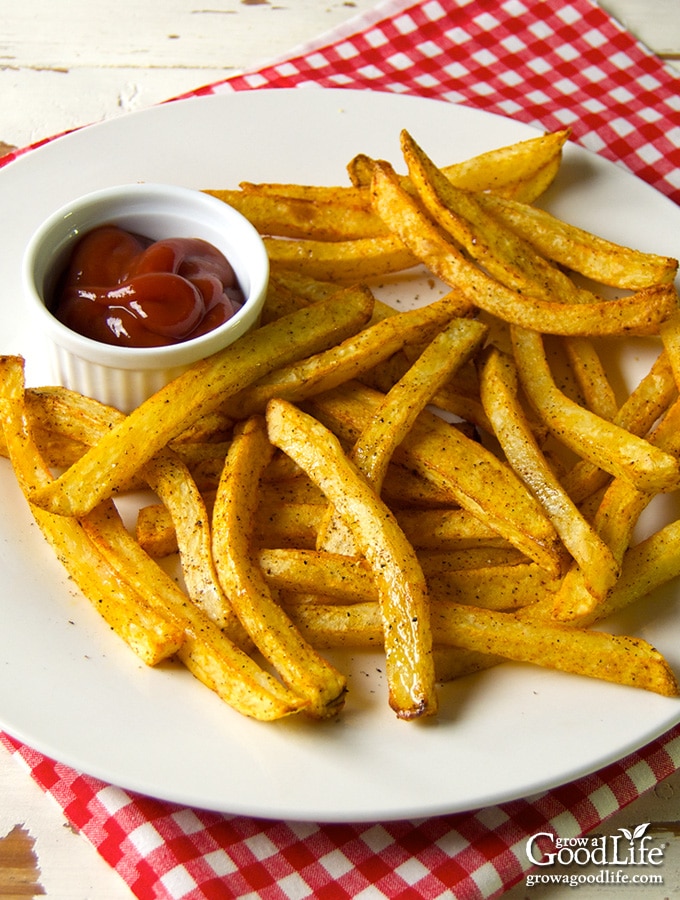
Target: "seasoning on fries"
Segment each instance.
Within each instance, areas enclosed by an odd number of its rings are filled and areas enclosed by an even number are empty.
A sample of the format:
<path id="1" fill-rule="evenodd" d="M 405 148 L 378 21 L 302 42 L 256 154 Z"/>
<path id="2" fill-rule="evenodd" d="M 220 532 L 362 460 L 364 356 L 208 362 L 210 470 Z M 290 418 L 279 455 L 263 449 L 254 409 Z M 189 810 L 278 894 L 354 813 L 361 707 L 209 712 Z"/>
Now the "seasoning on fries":
<path id="1" fill-rule="evenodd" d="M 676 259 L 616 245 L 532 206 L 558 173 L 567 130 L 490 151 L 463 162 L 438 167 L 406 131 L 400 136 L 405 167 L 359 154 L 347 163 L 348 185 L 248 184 L 208 192 L 239 209 L 264 235 L 273 274 L 261 327 L 173 381 L 128 416 L 60 387 L 25 387 L 21 357 L 0 357 L 0 442 L 41 530 L 76 583 L 109 625 L 148 666 L 174 656 L 233 709 L 264 722 L 301 714 L 317 720 L 335 716 L 352 698 L 342 666 L 325 659 L 328 647 L 384 653 L 389 705 L 403 721 L 437 715 L 441 683 L 511 660 L 676 697 L 679 684 L 661 652 L 638 637 L 606 633 L 606 618 L 680 575 L 680 516 L 637 543 L 633 531 L 649 502 L 680 488 L 680 351 Z M 600 348 L 634 335 L 655 341 L 659 351 L 647 374 L 622 398 L 603 362 Z M 390 308 L 375 296 L 384 276 L 403 276 L 402 289 L 437 278 L 449 293 L 406 312 Z M 152 489 L 158 501 L 140 507 L 134 533 L 123 524 L 116 498 Z M 178 584 L 157 561 L 177 553 L 182 576 Z"/>

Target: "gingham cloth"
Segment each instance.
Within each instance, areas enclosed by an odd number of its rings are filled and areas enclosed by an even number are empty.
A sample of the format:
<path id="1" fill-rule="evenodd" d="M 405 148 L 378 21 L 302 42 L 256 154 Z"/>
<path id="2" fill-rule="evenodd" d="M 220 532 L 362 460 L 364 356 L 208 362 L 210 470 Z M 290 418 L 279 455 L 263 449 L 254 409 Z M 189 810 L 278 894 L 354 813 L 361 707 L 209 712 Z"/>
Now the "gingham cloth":
<path id="1" fill-rule="evenodd" d="M 2 743 L 142 900 L 198 900 L 255 897 L 271 900 L 282 898 L 456 898 L 464 900 L 499 897 L 530 871 L 525 845 L 528 837 L 543 830 L 571 837 L 588 832 L 680 767 L 680 725 L 660 739 L 599 772 L 552 791 L 488 809 L 418 821 L 334 825 L 264 821 L 191 809 L 132 794 L 70 769 L 3 735 Z M 408 93 L 472 106 L 550 129 L 572 126 L 574 140 L 629 169 L 677 202 L 680 198 L 680 76 L 652 54 L 590 0 L 573 0 L 569 3 L 483 0 L 410 3 L 405 0 L 388 0 L 318 40 L 300 48 L 290 58 L 197 90 L 186 96 L 252 89 L 310 85 Z M 2 165 L 33 148 L 23 148 L 0 161 Z"/>

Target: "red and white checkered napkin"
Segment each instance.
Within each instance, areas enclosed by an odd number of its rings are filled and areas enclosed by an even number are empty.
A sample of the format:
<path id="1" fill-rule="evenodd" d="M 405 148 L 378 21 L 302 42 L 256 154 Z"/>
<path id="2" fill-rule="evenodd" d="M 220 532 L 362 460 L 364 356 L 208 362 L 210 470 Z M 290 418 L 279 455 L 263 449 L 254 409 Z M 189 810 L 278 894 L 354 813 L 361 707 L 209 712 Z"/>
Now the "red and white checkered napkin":
<path id="1" fill-rule="evenodd" d="M 79 774 L 4 736 L 4 744 L 142 900 L 200 900 L 244 897 L 277 898 L 420 898 L 496 898 L 521 878 L 530 865 L 524 849 L 527 838 L 540 830 L 571 836 L 590 830 L 680 766 L 680 726 L 647 747 L 593 775 L 545 794 L 480 811 L 419 821 L 366 824 L 325 825 L 262 821 L 189 809 L 139 796 Z M 675 200 L 680 200 L 680 78 L 589 0 L 573 0 L 559 4 L 529 0 L 460 0 L 456 2 L 389 0 L 285 60 L 197 91 L 191 96 L 222 91 L 313 85 L 410 93 L 473 106 L 550 129 L 572 126 L 576 141 L 626 167 Z"/>
<path id="2" fill-rule="evenodd" d="M 257 820 L 187 808 L 133 794 L 78 773 L 5 736 L 2 741 L 108 863 L 123 877 L 139 900 L 226 900 L 230 898 L 260 898 L 264 900 L 379 898 L 480 900 L 499 897 L 530 869 L 525 847 L 528 837 L 540 832 L 572 837 L 595 829 L 603 820 L 675 771 L 680 764 L 680 725 L 663 738 L 599 772 L 552 791 L 483 810 L 422 820 L 366 824 L 319 824 Z"/>

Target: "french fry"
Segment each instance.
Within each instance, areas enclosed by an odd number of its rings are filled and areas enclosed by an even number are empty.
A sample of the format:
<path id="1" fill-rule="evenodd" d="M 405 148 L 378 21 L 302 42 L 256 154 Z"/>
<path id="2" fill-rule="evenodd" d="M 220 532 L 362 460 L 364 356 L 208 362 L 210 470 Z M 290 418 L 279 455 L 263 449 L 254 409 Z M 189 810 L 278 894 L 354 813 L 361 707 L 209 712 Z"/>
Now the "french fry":
<path id="1" fill-rule="evenodd" d="M 613 388 L 608 379 L 602 362 L 591 340 L 584 337 L 572 337 L 563 339 L 565 350 L 580 389 L 584 397 L 586 407 L 600 417 L 612 421 L 616 418 L 618 411 L 618 406 Z"/>
<path id="2" fill-rule="evenodd" d="M 129 582 L 152 605 L 167 609 L 184 627 L 184 638 L 176 654 L 193 675 L 217 693 L 222 700 L 242 714 L 261 721 L 272 721 L 298 712 L 305 707 L 305 701 L 267 673 L 246 653 L 233 643 L 217 625 L 189 600 L 173 579 L 147 556 L 125 528 L 113 503 L 109 500 L 102 503 L 83 520 L 85 530 L 104 557 L 125 581 Z"/>
<path id="3" fill-rule="evenodd" d="M 213 513 L 213 556 L 220 581 L 237 615 L 256 646 L 275 668 L 286 685 L 305 699 L 307 714 L 323 718 L 336 714 L 343 704 L 346 687 L 345 679 L 304 640 L 292 625 L 287 615 L 274 599 L 257 563 L 252 544 L 252 536 L 258 499 L 259 480 L 273 452 L 262 419 L 254 417 L 246 421 L 238 429 L 226 460 L 223 477 L 218 488 Z"/>
<path id="4" fill-rule="evenodd" d="M 241 181 L 239 185 L 240 190 L 246 193 L 259 196 L 282 197 L 304 200 L 314 203 L 366 209 L 370 209 L 370 199 L 368 191 L 364 188 L 346 185 L 326 185 L 287 183 L 274 183 Z"/>
<path id="5" fill-rule="evenodd" d="M 324 352 L 280 368 L 228 400 L 223 407 L 227 414 L 236 418 L 244 418 L 250 415 L 263 412 L 269 399 L 276 397 L 296 402 L 358 377 L 410 344 L 419 344 L 435 336 L 448 321 L 469 309 L 468 305 L 447 297 L 425 307 L 401 313 L 382 319 Z M 458 327 L 483 330 L 483 326 L 476 322 L 469 322 Z"/>
<path id="6" fill-rule="evenodd" d="M 188 468 L 174 451 L 165 447 L 137 471 L 140 485 L 149 485 L 163 501 L 172 520 L 172 551 L 179 549 L 182 557 L 184 579 L 191 599 L 208 613 L 234 640 L 242 641 L 243 635 L 217 579 L 210 550 L 209 518 L 201 495 Z M 49 422 L 65 436 L 77 439 L 88 447 L 95 446 L 112 429 L 125 421 L 124 414 L 113 408 L 65 389 L 29 392 L 36 407 L 40 404 L 40 416 L 45 425 Z"/>
<path id="7" fill-rule="evenodd" d="M 670 317 L 677 305 L 677 296 L 673 285 L 655 284 L 630 296 L 590 303 L 562 303 L 520 294 L 502 285 L 466 259 L 457 248 L 425 213 L 416 199 L 402 189 L 390 165 L 380 162 L 375 165 L 372 191 L 376 211 L 417 258 L 445 283 L 454 286 L 479 308 L 507 322 L 546 333 L 568 335 L 645 335 L 658 333 L 661 323 Z"/>
<path id="8" fill-rule="evenodd" d="M 258 551 L 258 563 L 270 587 L 296 595 L 319 595 L 347 603 L 370 598 L 377 603 L 378 593 L 373 574 L 366 560 L 359 556 L 355 557 L 323 551 L 298 549 L 265 548 Z"/>
<path id="9" fill-rule="evenodd" d="M 513 199 L 500 197 L 496 194 L 479 194 L 476 199 L 485 209 L 535 247 L 539 253 L 570 270 L 581 274 L 598 283 L 622 289 L 639 290 L 658 284 L 669 284 L 674 280 L 679 262 L 673 258 L 635 250 L 619 245 L 558 219 L 544 210 Z"/>
<path id="10" fill-rule="evenodd" d="M 332 300 L 299 311 L 248 334 L 218 353 L 198 363 L 156 393 L 111 430 L 79 460 L 53 482 L 32 493 L 31 499 L 37 506 L 62 515 L 82 515 L 109 496 L 159 450 L 189 427 L 200 415 L 218 407 L 225 399 L 280 365 L 333 344 L 362 327 L 370 316 L 372 308 L 363 295 L 358 295 L 353 303 L 334 304 Z"/>
<path id="11" fill-rule="evenodd" d="M 418 259 L 393 233 L 385 236 L 341 241 L 328 241 L 309 239 L 278 239 L 274 237 L 264 237 L 264 242 L 272 266 L 304 272 L 318 279 L 348 284 L 362 281 L 374 277 L 400 272 L 418 265 Z"/>
<path id="12" fill-rule="evenodd" d="M 434 714 L 437 708 L 428 614 L 427 589 L 422 571 L 412 548 L 399 528 L 393 516 L 348 460 L 335 437 L 318 422 L 286 401 L 271 400 L 267 409 L 267 424 L 270 440 L 295 460 L 319 486 L 340 515 L 349 523 L 359 550 L 373 570 L 378 585 L 385 636 L 386 665 L 390 705 L 400 718 L 407 719 Z"/>
<path id="13" fill-rule="evenodd" d="M 116 634 L 148 665 L 153 666 L 175 654 L 184 640 L 184 631 L 181 624 L 171 612 L 151 606 L 112 570 L 85 532 L 81 524 L 73 518 L 58 516 L 31 506 L 31 511 L 39 527 L 75 584 Z M 0 362 L 0 406 L 3 428 L 11 461 L 23 492 L 27 496 L 35 486 L 49 483 L 52 476 L 42 460 L 28 430 L 23 390 L 23 361 L 17 357 L 1 357 Z"/>
<path id="14" fill-rule="evenodd" d="M 428 557 L 420 553 L 419 558 L 426 576 L 430 593 L 434 604 L 445 601 L 486 609 L 501 611 L 519 610 L 532 605 L 537 598 L 556 590 L 560 580 L 550 578 L 536 563 L 492 564 L 454 570 L 446 572 L 429 572 Z"/>
<path id="15" fill-rule="evenodd" d="M 474 320 L 455 319 L 439 332 L 405 374 L 385 396 L 370 422 L 363 430 L 351 451 L 350 458 L 379 496 L 394 451 L 408 433 L 416 419 L 438 390 L 464 362 L 468 360 L 481 343 L 486 334 L 486 327 Z M 317 538 L 317 548 L 352 554 L 354 547 L 354 541 L 348 525 L 335 512 L 331 504 Z"/>
<path id="16" fill-rule="evenodd" d="M 432 604 L 447 600 L 487 609 L 507 610 L 521 607 L 532 601 L 537 591 L 546 589 L 550 582 L 536 565 L 516 562 L 509 564 L 495 564 L 488 554 L 462 553 L 457 566 L 449 553 L 445 555 L 448 566 L 442 564 L 441 556 L 424 552 L 417 555 L 426 579 Z M 278 548 L 260 550 L 258 556 L 259 564 L 270 586 L 285 593 L 286 602 L 336 602 L 345 604 L 368 601 L 378 602 L 378 590 L 367 562 L 361 557 L 322 551 Z"/>
<path id="17" fill-rule="evenodd" d="M 610 549 L 614 559 L 621 563 L 629 545 L 634 528 L 642 512 L 653 499 L 654 494 L 637 488 L 626 479 L 616 478 L 610 484 L 604 494 L 593 519 L 593 528 Z M 605 596 L 592 590 L 592 586 L 583 577 L 584 573 L 570 569 L 555 594 L 553 612 L 554 617 L 562 621 L 578 621 L 590 615 L 597 605 L 605 600 Z M 680 453 L 680 401 L 676 401 L 649 437 L 650 444 L 678 457 Z"/>
<path id="18" fill-rule="evenodd" d="M 210 190 L 204 191 L 240 211 L 261 234 L 281 236 L 290 238 L 329 241 L 343 241 L 382 236 L 386 234 L 385 226 L 370 208 L 370 202 L 363 206 L 350 196 L 338 189 L 327 199 L 321 199 L 317 190 L 313 196 L 291 196 L 292 187 L 281 185 L 277 194 L 274 189 L 264 190 L 252 185 L 247 190 Z"/>
<path id="19" fill-rule="evenodd" d="M 680 386 L 680 311 L 678 311 L 666 322 L 661 326 L 660 335 L 663 344 L 664 350 L 670 364 L 675 380 L 677 386 Z"/>
<path id="20" fill-rule="evenodd" d="M 451 603 L 440 603 L 432 608 L 433 638 L 436 643 L 450 645 L 487 654 L 491 653 L 507 659 L 626 685 L 673 697 L 679 694 L 678 684 L 667 663 L 657 651 L 642 639 L 587 630 L 578 630 L 559 625 L 535 624 L 521 620 L 511 614 L 471 608 Z M 312 604 L 295 606 L 290 610 L 296 623 L 310 639 L 324 646 L 345 646 L 378 647 L 383 637 L 378 604 L 361 603 L 348 606 L 323 606 Z"/>
<path id="21" fill-rule="evenodd" d="M 396 508 L 392 506 L 397 521 L 412 545 L 418 550 L 434 550 L 450 553 L 455 551 L 482 548 L 488 556 L 495 549 L 507 550 L 510 546 L 508 542 L 465 509 L 430 509 Z M 315 548 L 317 535 L 324 521 L 325 505 L 315 501 L 277 500 L 268 498 L 267 491 L 263 488 L 256 521 L 256 540 L 259 546 L 273 549 L 282 548 L 309 550 Z M 136 530 L 137 540 L 152 558 L 162 558 L 178 551 L 174 523 L 167 507 L 163 504 L 151 504 L 140 507 L 137 515 Z M 204 495 L 206 507 L 211 515 L 214 499 Z"/>
<path id="22" fill-rule="evenodd" d="M 448 380 L 472 355 L 480 346 L 487 332 L 486 326 L 475 320 L 455 319 L 440 331 L 398 383 L 388 393 L 372 421 L 363 432 L 352 453 L 352 457 L 366 477 L 380 491 L 389 463 L 396 448 L 402 441 L 421 412 Z"/>
<path id="23" fill-rule="evenodd" d="M 561 571 L 562 553 L 557 533 L 538 503 L 508 466 L 480 444 L 469 439 L 452 426 L 425 410 L 395 452 L 394 458 L 440 488 L 451 504 L 459 504 L 553 575 Z M 306 401 L 305 408 L 341 437 L 351 440 L 363 429 L 374 414 L 383 396 L 355 382 Z"/>
<path id="24" fill-rule="evenodd" d="M 678 393 L 671 364 L 667 353 L 663 350 L 654 362 L 650 370 L 637 385 L 612 419 L 614 423 L 632 433 L 640 436 L 645 435 L 676 398 Z M 581 502 L 607 483 L 610 475 L 589 460 L 579 460 L 564 477 L 562 485 L 576 503 Z"/>
<path id="25" fill-rule="evenodd" d="M 570 135 L 570 130 L 563 130 L 532 138 L 479 154 L 467 160 L 445 166 L 442 170 L 449 181 L 461 189 L 469 191 L 488 191 L 529 203 L 542 194 L 552 181 L 559 169 L 563 147 Z M 348 173 L 355 186 L 370 186 L 374 161 L 363 154 L 359 154 L 348 163 Z M 402 177 L 402 184 L 408 190 L 409 180 Z"/>
<path id="26" fill-rule="evenodd" d="M 239 637 L 233 611 L 228 599 L 221 588 L 214 565 L 211 549 L 210 520 L 203 498 L 187 468 L 172 451 L 166 449 L 161 451 L 145 464 L 142 471 L 145 479 L 153 490 L 161 497 L 173 521 L 175 537 L 181 557 L 183 577 L 192 600 L 221 628 L 235 638 Z"/>
<path id="27" fill-rule="evenodd" d="M 561 270 L 537 254 L 532 245 L 501 224 L 478 203 L 474 194 L 455 187 L 435 165 L 407 132 L 403 131 L 401 135 L 402 150 L 412 182 L 423 205 L 429 214 L 463 250 L 500 283 L 522 294 L 547 299 L 551 297 L 561 302 L 595 302 L 599 299 L 589 291 L 579 287 Z"/>
<path id="28" fill-rule="evenodd" d="M 515 358 L 522 386 L 537 413 L 552 432 L 567 446 L 581 456 L 612 475 L 621 477 L 643 491 L 671 491 L 680 484 L 680 465 L 676 458 L 641 438 L 594 414 L 572 401 L 558 389 L 551 375 L 540 333 L 521 328 L 513 327 L 511 331 Z"/>
<path id="29" fill-rule="evenodd" d="M 604 620 L 609 616 L 624 609 L 680 575 L 680 518 L 664 526 L 642 541 L 628 549 L 624 555 L 620 576 L 616 584 L 603 603 L 594 608 L 588 615 L 581 618 L 580 623 L 585 626 Z"/>
<path id="30" fill-rule="evenodd" d="M 492 348 L 484 360 L 481 377 L 482 400 L 497 437 L 511 465 L 540 501 L 574 559 L 577 563 L 590 592 L 599 598 L 603 598 L 618 578 L 619 566 L 610 549 L 584 517 L 564 490 L 548 464 L 533 435 L 518 399 L 518 378 L 512 359 Z"/>

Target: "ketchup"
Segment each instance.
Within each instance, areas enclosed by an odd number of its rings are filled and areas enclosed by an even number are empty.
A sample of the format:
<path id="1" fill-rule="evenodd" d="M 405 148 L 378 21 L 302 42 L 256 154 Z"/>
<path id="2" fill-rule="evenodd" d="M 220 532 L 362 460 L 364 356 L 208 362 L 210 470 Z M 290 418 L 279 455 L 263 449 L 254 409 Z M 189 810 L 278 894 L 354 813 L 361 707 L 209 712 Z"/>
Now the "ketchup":
<path id="1" fill-rule="evenodd" d="M 132 347 L 162 346 L 190 340 L 211 331 L 229 319 L 243 305 L 245 298 L 230 264 L 219 250 L 205 240 L 194 238 L 175 238 L 156 241 L 126 231 L 114 225 L 105 225 L 90 232 L 79 241 L 59 282 L 52 311 L 59 320 L 73 331 L 103 343 Z"/>

